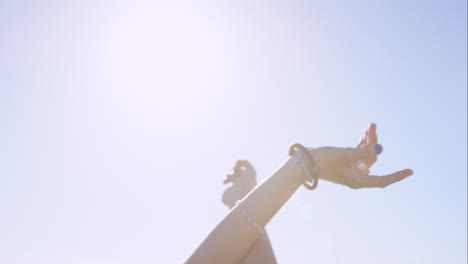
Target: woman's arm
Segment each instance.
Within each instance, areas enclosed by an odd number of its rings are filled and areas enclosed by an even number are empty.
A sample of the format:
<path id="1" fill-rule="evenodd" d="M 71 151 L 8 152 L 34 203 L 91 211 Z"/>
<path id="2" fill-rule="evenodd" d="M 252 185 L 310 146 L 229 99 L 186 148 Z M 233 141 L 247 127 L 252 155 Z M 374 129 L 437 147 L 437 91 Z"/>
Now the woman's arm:
<path id="1" fill-rule="evenodd" d="M 230 210 L 236 205 L 236 201 L 243 199 L 257 184 L 255 169 L 249 161 L 244 160 L 237 161 L 232 174 L 227 175 L 224 181 L 225 184 L 232 183 L 232 185 L 224 191 L 222 198 L 224 204 L 228 206 Z M 265 232 L 261 233 L 253 244 L 244 258 L 242 263 L 246 264 L 251 263 L 261 263 L 268 264 L 277 263 L 269 237 L 265 229 Z"/>
<path id="2" fill-rule="evenodd" d="M 273 264 L 277 263 L 277 261 L 272 248 L 268 234 L 265 232 L 259 236 L 250 249 L 247 254 L 244 258 L 242 262 L 244 264 L 260 263 L 265 264 Z"/>
<path id="3" fill-rule="evenodd" d="M 377 155 L 375 146 L 377 139 L 375 132 L 375 125 L 371 124 L 366 131 L 366 138 L 362 140 L 358 148 L 345 148 L 325 147 L 314 149 L 308 149 L 320 170 L 319 178 L 346 185 L 352 188 L 375 187 L 384 187 L 405 178 L 413 173 L 409 168 L 386 176 L 370 176 L 368 171 L 357 169 L 356 162 L 362 161 L 369 167 L 376 161 Z M 239 207 L 235 206 L 228 214 L 215 228 L 202 243 L 189 259 L 187 263 L 240 263 L 258 236 L 256 231 Z M 305 173 L 301 165 L 296 163 L 293 158 L 289 158 L 274 174 L 252 191 L 243 199 L 242 204 L 257 224 L 263 227 L 276 213 L 292 195 L 295 191 L 306 179 Z"/>
<path id="4" fill-rule="evenodd" d="M 254 242 L 258 238 L 257 232 L 249 222 L 237 205 L 228 214 L 215 228 L 202 243 L 189 259 L 187 263 L 240 263 L 247 253 Z M 286 202 L 301 184 L 306 180 L 304 171 L 301 166 L 289 158 L 273 175 L 248 194 L 243 200 L 243 205 L 258 225 L 263 227 Z"/>

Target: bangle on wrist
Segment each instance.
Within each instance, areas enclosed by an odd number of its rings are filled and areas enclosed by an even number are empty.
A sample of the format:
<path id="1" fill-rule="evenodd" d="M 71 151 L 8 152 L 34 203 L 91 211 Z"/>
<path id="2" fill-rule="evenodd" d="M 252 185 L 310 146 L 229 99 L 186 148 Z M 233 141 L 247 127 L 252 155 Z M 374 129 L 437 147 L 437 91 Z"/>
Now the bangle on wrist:
<path id="1" fill-rule="evenodd" d="M 291 146 L 289 150 L 289 155 L 296 155 L 295 160 L 296 163 L 300 163 L 304 169 L 307 177 L 307 181 L 303 184 L 307 189 L 312 190 L 316 188 L 318 181 L 319 170 L 317 166 L 309 152 L 300 144 L 296 143 Z"/>
<path id="2" fill-rule="evenodd" d="M 241 201 L 239 199 L 236 203 L 237 206 L 242 212 L 247 219 L 248 221 L 256 231 L 259 234 L 257 235 L 261 235 L 265 233 L 265 230 L 257 224 L 255 220 L 253 218 L 248 212 Z"/>

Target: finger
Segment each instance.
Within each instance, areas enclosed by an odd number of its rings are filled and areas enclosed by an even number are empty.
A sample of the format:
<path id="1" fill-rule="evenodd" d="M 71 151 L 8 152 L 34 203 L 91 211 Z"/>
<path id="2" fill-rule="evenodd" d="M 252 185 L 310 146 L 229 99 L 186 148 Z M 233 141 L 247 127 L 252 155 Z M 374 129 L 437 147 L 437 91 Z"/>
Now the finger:
<path id="1" fill-rule="evenodd" d="M 377 157 L 372 157 L 374 158 L 371 158 L 363 160 L 363 161 L 369 169 L 373 164 L 377 161 Z M 379 144 L 375 144 L 374 147 L 375 145 L 376 154 L 379 155 L 383 152 L 383 147 Z"/>
<path id="2" fill-rule="evenodd" d="M 338 150 L 336 154 L 337 158 L 337 160 L 346 163 L 353 163 L 362 160 L 371 160 L 376 158 L 377 154 L 375 145 L 367 145 L 357 148 L 338 148 Z"/>
<path id="3" fill-rule="evenodd" d="M 233 174 L 228 174 L 228 176 L 227 174 L 223 180 L 223 184 L 227 184 L 231 182 L 235 182 L 236 178 Z"/>
<path id="4" fill-rule="evenodd" d="M 367 127 L 365 130 L 364 137 L 366 143 L 368 141 L 368 137 L 369 131 Z"/>
<path id="5" fill-rule="evenodd" d="M 378 138 L 376 132 L 376 125 L 375 123 L 371 123 L 367 129 L 367 144 L 377 144 L 378 140 Z M 370 159 L 364 160 L 364 162 L 369 168 L 375 163 L 377 159 L 376 158 L 374 159 Z"/>
<path id="6" fill-rule="evenodd" d="M 356 147 L 360 147 L 365 145 L 365 136 L 364 136 L 360 137 L 360 138 Z"/>
<path id="7" fill-rule="evenodd" d="M 400 181 L 413 174 L 413 171 L 410 169 L 404 169 L 406 170 L 399 171 L 392 174 L 387 175 L 383 176 L 366 176 L 361 178 L 360 180 L 362 187 L 380 187 L 382 188 L 394 183 Z"/>
<path id="8" fill-rule="evenodd" d="M 377 142 L 376 130 L 376 126 L 375 123 L 371 123 L 365 130 L 363 135 L 358 142 L 357 148 L 367 144 L 376 144 Z"/>
<path id="9" fill-rule="evenodd" d="M 375 123 L 371 123 L 368 128 L 368 138 L 367 143 L 370 144 L 377 144 L 377 140 L 378 140 L 376 132 L 376 125 Z"/>

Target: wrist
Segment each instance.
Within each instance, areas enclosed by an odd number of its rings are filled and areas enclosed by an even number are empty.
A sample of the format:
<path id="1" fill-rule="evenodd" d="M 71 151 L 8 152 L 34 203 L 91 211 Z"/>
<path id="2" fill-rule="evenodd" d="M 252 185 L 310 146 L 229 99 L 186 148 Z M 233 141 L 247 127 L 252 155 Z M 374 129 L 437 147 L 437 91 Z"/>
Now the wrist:
<path id="1" fill-rule="evenodd" d="M 287 163 L 291 164 L 292 169 L 292 173 L 290 173 L 290 177 L 294 185 L 297 185 L 298 187 L 303 184 L 308 180 L 307 175 L 300 163 L 297 163 L 294 156 L 290 157 L 290 158 Z"/>
<path id="2" fill-rule="evenodd" d="M 302 167 L 303 171 L 306 176 L 306 180 L 303 184 L 307 189 L 312 190 L 316 188 L 318 181 L 318 177 L 319 171 L 317 166 L 309 150 L 304 147 L 300 144 L 296 143 L 291 146 L 289 150 L 289 154 L 294 157 L 294 162 Z"/>

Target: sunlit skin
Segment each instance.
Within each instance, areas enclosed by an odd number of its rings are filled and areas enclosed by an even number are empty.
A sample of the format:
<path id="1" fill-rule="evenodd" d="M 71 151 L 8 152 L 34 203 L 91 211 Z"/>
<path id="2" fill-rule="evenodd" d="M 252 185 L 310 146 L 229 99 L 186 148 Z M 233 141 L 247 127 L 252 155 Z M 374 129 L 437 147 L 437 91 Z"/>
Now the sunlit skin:
<path id="1" fill-rule="evenodd" d="M 409 169 L 403 170 L 384 176 L 379 176 L 369 175 L 369 171 L 359 170 L 355 164 L 356 160 L 356 153 L 362 151 L 363 156 L 362 160 L 369 169 L 377 161 L 377 157 L 374 152 L 373 145 L 378 144 L 378 139 L 376 131 L 376 124 L 372 123 L 367 128 L 357 144 L 356 148 L 344 148 L 340 149 L 332 147 L 323 147 L 315 149 L 309 148 L 309 150 L 313 156 L 315 161 L 320 169 L 319 178 L 336 183 L 345 185 L 351 188 L 384 187 L 401 180 L 414 173 Z M 370 153 L 365 153 L 367 151 Z"/>
<path id="2" fill-rule="evenodd" d="M 229 180 L 229 182 L 225 181 L 226 184 L 232 181 L 233 185 L 226 189 L 222 196 L 223 203 L 227 205 L 230 209 L 234 206 L 236 201 L 241 199 L 257 185 L 255 168 L 246 160 L 237 161 L 232 173 L 225 178 Z M 277 263 L 271 245 L 267 232 L 259 235 L 258 239 L 253 244 L 249 251 L 241 263 L 247 264 L 248 263 Z"/>
<path id="3" fill-rule="evenodd" d="M 355 164 L 359 160 L 363 160 L 369 168 L 377 161 L 377 155 L 374 146 L 377 142 L 376 128 L 375 124 L 371 124 L 366 130 L 357 147 L 353 148 L 324 147 L 314 148 L 308 148 L 319 169 L 319 178 L 348 186 L 355 189 L 370 187 L 384 187 L 410 176 L 413 172 L 409 169 L 403 170 L 384 176 L 373 176 L 364 171 L 359 171 Z M 248 253 L 251 247 L 258 238 L 258 234 L 237 205 L 227 215 L 212 231 L 205 239 L 188 260 L 187 263 L 240 263 Z M 290 156 L 283 165 L 272 175 L 245 196 L 241 203 L 258 225 L 264 227 L 269 221 L 306 180 L 306 175 L 301 165 L 295 162 Z"/>

